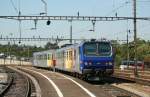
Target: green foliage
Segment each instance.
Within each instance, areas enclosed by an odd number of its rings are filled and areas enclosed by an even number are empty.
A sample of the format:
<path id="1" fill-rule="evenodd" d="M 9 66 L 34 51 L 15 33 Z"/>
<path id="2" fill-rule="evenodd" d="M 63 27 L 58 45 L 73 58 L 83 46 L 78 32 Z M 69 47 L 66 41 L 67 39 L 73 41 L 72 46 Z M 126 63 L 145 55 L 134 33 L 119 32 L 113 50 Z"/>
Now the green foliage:
<path id="1" fill-rule="evenodd" d="M 115 66 L 118 67 L 119 67 L 119 66 L 121 63 L 122 59 L 120 55 L 116 55 L 115 58 Z"/>
<path id="2" fill-rule="evenodd" d="M 32 57 L 33 53 L 33 52 L 37 52 L 50 49 L 54 49 L 58 48 L 58 46 L 55 42 L 54 44 L 49 42 L 45 45 L 45 49 L 44 47 L 31 46 L 27 45 L 19 45 L 15 44 L 11 45 L 9 43 L 6 45 L 1 45 L 0 43 L 0 53 L 4 53 L 6 56 L 13 55 L 19 57 Z"/>
<path id="3" fill-rule="evenodd" d="M 52 43 L 48 42 L 45 46 L 45 49 L 55 49 L 59 48 L 58 44 L 56 43 Z"/>
<path id="4" fill-rule="evenodd" d="M 16 44 L 10 45 L 10 43 L 6 44 L 8 45 L 1 45 L 0 43 L 0 53 L 3 53 L 8 56 L 9 55 L 14 55 L 18 57 L 32 57 L 33 53 L 33 52 L 37 52 L 45 50 L 54 49 L 60 48 L 59 47 L 57 43 L 52 43 L 48 42 L 44 47 L 31 46 L 25 45 L 18 45 Z M 137 42 L 137 59 L 143 61 L 145 58 L 147 61 L 149 57 L 150 59 L 150 41 L 147 41 L 138 39 Z M 115 56 L 116 54 L 115 60 L 116 66 L 119 66 L 120 65 L 122 60 L 127 60 L 127 44 L 120 44 L 116 41 L 112 41 L 114 50 L 115 52 Z M 134 42 L 130 42 L 129 45 L 129 52 L 130 60 L 134 60 Z"/>
<path id="5" fill-rule="evenodd" d="M 144 61 L 144 59 L 148 57 L 150 54 L 150 41 L 148 41 L 137 39 L 137 60 Z M 115 61 L 117 66 L 119 66 L 120 65 L 122 60 L 127 60 L 127 44 L 120 44 L 122 45 L 118 44 L 116 46 L 115 44 L 116 52 L 116 56 Z M 129 58 L 130 60 L 134 60 L 134 56 L 135 52 L 134 47 L 134 42 L 130 42 L 129 45 Z"/>

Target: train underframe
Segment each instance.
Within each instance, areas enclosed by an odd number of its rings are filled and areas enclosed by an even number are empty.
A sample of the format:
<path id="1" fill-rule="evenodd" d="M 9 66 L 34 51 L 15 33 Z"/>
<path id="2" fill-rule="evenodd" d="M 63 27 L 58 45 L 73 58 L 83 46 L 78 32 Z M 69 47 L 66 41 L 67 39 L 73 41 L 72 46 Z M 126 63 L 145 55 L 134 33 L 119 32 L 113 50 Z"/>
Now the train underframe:
<path id="1" fill-rule="evenodd" d="M 113 73 L 114 72 L 113 69 L 108 69 L 104 70 L 98 69 L 84 69 L 82 73 L 74 72 L 67 71 L 61 70 L 57 68 L 56 67 L 55 71 L 58 72 L 64 73 L 69 75 L 85 80 L 89 80 L 87 79 L 94 78 L 92 79 L 96 78 L 103 79 L 105 77 L 110 77 Z"/>
<path id="2" fill-rule="evenodd" d="M 65 74 L 70 75 L 76 77 L 80 79 L 87 80 L 93 78 L 93 79 L 96 78 L 102 79 L 106 77 L 110 77 L 113 73 L 115 71 L 111 68 L 112 69 L 84 69 L 83 68 L 82 73 L 76 72 L 67 71 L 52 67 L 48 68 L 45 68 L 43 69 L 52 70 L 50 71 L 65 73 Z M 43 68 L 44 67 L 41 67 L 39 68 Z M 36 67 L 38 68 L 40 67 Z"/>
<path id="3" fill-rule="evenodd" d="M 100 79 L 104 77 L 108 77 L 112 75 L 114 71 L 112 70 L 114 69 L 108 69 L 104 70 L 100 69 L 84 69 L 83 72 L 83 76 L 87 78 L 86 79 L 90 78 L 94 78 L 98 77 Z"/>

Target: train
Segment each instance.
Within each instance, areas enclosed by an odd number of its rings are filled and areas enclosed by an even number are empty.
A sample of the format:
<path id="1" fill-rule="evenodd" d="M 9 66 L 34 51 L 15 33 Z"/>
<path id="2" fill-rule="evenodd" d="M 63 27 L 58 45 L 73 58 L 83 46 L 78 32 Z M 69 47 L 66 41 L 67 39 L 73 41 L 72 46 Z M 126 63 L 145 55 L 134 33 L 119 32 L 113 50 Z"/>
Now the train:
<path id="1" fill-rule="evenodd" d="M 33 66 L 37 67 L 41 67 L 46 68 L 53 69 L 53 68 L 58 71 L 62 71 L 67 72 L 74 75 L 86 78 L 92 76 L 99 76 L 97 77 L 105 76 L 109 76 L 113 74 L 114 70 L 114 54 L 112 45 L 110 41 L 105 41 L 101 40 L 99 41 L 95 40 L 92 40 L 88 41 L 84 41 L 80 43 L 78 43 L 62 47 L 58 49 L 54 50 L 50 50 L 38 52 L 34 52 L 33 55 Z"/>

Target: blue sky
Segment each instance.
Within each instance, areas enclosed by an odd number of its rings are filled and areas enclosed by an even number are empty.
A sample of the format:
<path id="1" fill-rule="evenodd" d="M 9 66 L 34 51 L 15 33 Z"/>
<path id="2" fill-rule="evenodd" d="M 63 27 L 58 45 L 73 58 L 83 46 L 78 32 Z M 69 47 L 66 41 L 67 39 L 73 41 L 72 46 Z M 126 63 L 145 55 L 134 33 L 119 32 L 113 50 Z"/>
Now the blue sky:
<path id="1" fill-rule="evenodd" d="M 132 0 L 44 0 L 47 2 L 48 10 L 48 15 L 53 16 L 68 16 L 66 15 L 72 16 L 77 15 L 78 10 L 80 14 L 82 16 L 115 16 L 115 12 L 116 13 L 120 16 L 133 16 L 132 13 L 133 13 L 132 8 L 133 3 Z M 128 39 L 133 40 L 133 21 L 129 21 L 125 20 L 127 21 L 103 22 L 105 21 L 97 22 L 96 23 L 96 28 L 95 32 L 89 32 L 88 30 L 92 28 L 92 24 L 89 20 L 89 22 L 73 22 L 73 38 L 96 38 L 117 39 L 117 38 L 122 40 L 126 39 L 126 33 L 127 29 L 131 29 L 131 32 Z M 29 29 L 34 27 L 34 22 L 32 21 L 22 21 L 22 37 L 34 37 L 32 36 L 39 37 L 56 37 L 58 34 L 60 38 L 61 37 L 69 38 L 69 31 L 70 23 L 67 21 L 52 21 L 51 25 L 49 26 L 46 25 L 46 21 L 38 21 L 37 26 L 37 30 L 31 30 Z M 24 15 L 37 15 L 42 12 L 44 12 L 44 4 L 40 1 L 42 0 L 21 0 L 19 5 L 19 0 L 5 0 L 1 0 L 0 7 L 0 16 L 7 15 L 18 15 L 18 12 L 15 11 L 15 8 L 18 10 L 20 5 L 20 9 L 23 16 Z M 0 34 L 4 37 L 8 36 L 9 37 L 19 37 L 18 26 L 18 21 L 12 20 L 8 20 L 0 19 Z M 149 40 L 150 38 L 150 21 L 138 21 L 137 26 L 138 37 L 143 38 L 141 39 Z M 140 17 L 150 17 L 150 12 L 149 14 L 150 6 L 150 0 L 137 0 L 137 16 Z M 32 44 L 38 45 L 42 45 L 45 43 L 32 42 Z M 9 34 L 13 32 L 13 35 Z M 15 7 L 14 9 L 13 4 Z M 27 42 L 22 42 L 25 43 Z"/>

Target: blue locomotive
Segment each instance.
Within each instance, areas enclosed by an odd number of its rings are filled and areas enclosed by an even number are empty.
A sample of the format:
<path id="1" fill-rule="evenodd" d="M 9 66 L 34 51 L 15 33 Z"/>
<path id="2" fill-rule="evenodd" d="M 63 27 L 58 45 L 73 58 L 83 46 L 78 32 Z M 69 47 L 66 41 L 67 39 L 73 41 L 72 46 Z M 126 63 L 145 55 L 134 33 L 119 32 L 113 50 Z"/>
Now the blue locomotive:
<path id="1" fill-rule="evenodd" d="M 113 74 L 114 69 L 114 55 L 111 43 L 108 41 L 95 41 L 91 40 L 93 41 L 85 41 L 78 44 L 74 44 L 69 46 L 63 47 L 59 49 L 51 51 L 52 50 L 47 51 L 47 58 L 45 52 L 39 52 L 34 54 L 34 60 L 35 58 L 33 65 L 36 66 L 40 67 L 45 66 L 48 68 L 53 68 L 54 66 L 56 70 L 68 72 L 77 76 L 82 76 L 86 77 L 91 76 L 102 76 L 109 75 Z M 36 58 L 37 56 L 41 56 L 42 58 L 42 54 L 44 55 L 44 59 L 37 60 Z M 38 62 L 35 61 L 41 61 L 46 64 L 47 65 L 42 64 L 39 62 L 41 64 L 35 64 Z M 47 62 L 43 62 L 44 60 Z M 51 58 L 50 56 L 51 54 Z M 51 63 L 48 63 L 49 62 Z"/>
<path id="2" fill-rule="evenodd" d="M 93 42 L 85 42 L 81 45 L 80 46 L 80 70 L 81 70 L 83 74 L 88 74 L 105 75 L 111 75 L 113 73 L 114 63 L 113 52 L 112 47 L 110 43 L 110 42 L 103 41 L 99 42 L 95 42 L 95 41 Z"/>

